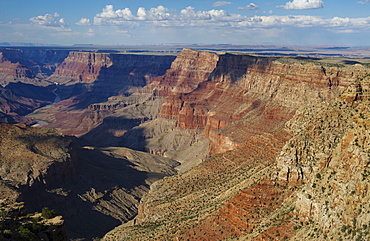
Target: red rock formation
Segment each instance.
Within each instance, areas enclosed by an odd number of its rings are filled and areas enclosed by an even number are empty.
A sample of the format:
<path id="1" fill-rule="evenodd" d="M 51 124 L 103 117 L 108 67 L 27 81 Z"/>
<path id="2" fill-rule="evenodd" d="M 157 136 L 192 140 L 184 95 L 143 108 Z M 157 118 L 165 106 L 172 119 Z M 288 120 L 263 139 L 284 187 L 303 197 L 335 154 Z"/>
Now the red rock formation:
<path id="1" fill-rule="evenodd" d="M 60 66 L 55 70 L 54 76 L 60 76 L 69 81 L 72 80 L 79 82 L 86 83 L 90 83 L 95 81 L 100 73 L 101 68 L 106 68 L 111 66 L 112 62 L 109 54 L 103 53 L 74 52 L 70 52 L 68 56 Z"/>
<path id="2" fill-rule="evenodd" d="M 55 73 L 50 77 L 50 81 L 69 84 L 65 85 L 59 85 L 58 90 L 63 100 L 54 106 L 49 108 L 46 112 L 39 116 L 35 115 L 31 117 L 46 120 L 53 123 L 47 127 L 55 128 L 64 133 L 70 135 L 82 135 L 87 133 L 98 126 L 103 123 L 103 119 L 129 104 L 137 104 L 137 102 L 130 101 L 126 105 L 124 101 L 116 100 L 111 96 L 117 96 L 118 100 L 131 93 L 132 89 L 139 89 L 157 77 L 165 73 L 175 56 L 161 56 L 118 54 L 95 53 L 83 52 L 71 52 L 68 57 L 57 69 Z M 109 99 L 113 101 L 104 104 Z"/>
<path id="3" fill-rule="evenodd" d="M 169 64 L 174 58 L 173 56 L 160 56 L 140 55 L 118 54 L 99 53 L 89 52 L 70 52 L 68 56 L 56 70 L 51 79 L 59 83 L 91 83 L 96 81 L 111 82 L 120 82 L 125 81 L 127 85 L 139 86 L 143 86 L 159 75 L 158 73 L 162 74 Z"/>
<path id="4" fill-rule="evenodd" d="M 188 49 L 184 49 L 182 52 L 181 51 L 171 65 L 171 68 L 163 76 L 158 78 L 152 83 L 151 88 L 155 87 L 154 95 L 163 96 L 168 96 L 177 93 L 188 93 L 192 91 L 198 87 L 198 84 L 207 80 L 210 74 L 214 69 L 216 65 L 219 57 L 215 54 L 207 52 L 196 51 Z"/>
<path id="5" fill-rule="evenodd" d="M 1 51 L 0 54 L 0 76 L 2 80 L 0 83 L 1 85 L 5 85 L 8 83 L 18 79 L 33 78 L 35 77 L 33 73 L 25 66 L 16 61 L 16 63 L 12 62 L 6 58 L 5 58 L 3 53 Z"/>
<path id="6" fill-rule="evenodd" d="M 299 60 L 266 58 L 238 55 L 221 55 L 216 68 L 207 80 L 200 83 L 194 91 L 187 93 L 177 93 L 167 97 L 160 116 L 177 121 L 177 127 L 203 130 L 203 135 L 211 140 L 211 153 L 218 153 L 185 173 L 164 179 L 152 185 L 151 190 L 143 199 L 135 223 L 123 225 L 107 234 L 103 240 L 114 240 L 122 238 L 129 240 L 220 240 L 227 239 L 250 240 L 320 240 L 369 239 L 368 225 L 369 195 L 368 189 L 369 175 L 369 99 L 369 78 L 368 69 L 362 66 L 330 67 Z"/>
<path id="7" fill-rule="evenodd" d="M 351 70 L 340 69 L 336 67 L 325 67 L 314 64 L 296 61 L 289 63 L 284 63 L 284 59 L 279 59 L 230 54 L 220 55 L 189 50 L 184 50 L 174 62 L 170 70 L 162 77 L 156 80 L 157 84 L 154 91 L 160 95 L 170 95 L 163 104 L 160 116 L 164 118 L 177 120 L 177 126 L 186 129 L 204 129 L 204 135 L 211 140 L 211 153 L 220 153 L 234 148 L 240 143 L 244 142 L 252 135 L 259 134 L 266 131 L 272 131 L 291 118 L 297 108 L 303 105 L 319 103 L 323 101 L 329 101 L 351 83 L 356 77 Z M 201 75 L 195 75 L 199 67 L 196 63 L 212 63 L 207 69 L 202 65 Z M 174 87 L 184 85 L 185 82 L 188 89 Z M 191 76 L 196 76 L 191 84 Z M 192 59 L 184 61 L 184 57 Z M 190 92 L 192 86 L 194 90 Z"/>
<path id="8" fill-rule="evenodd" d="M 36 85 L 49 85 L 50 83 L 44 80 L 45 76 L 51 75 L 55 69 L 57 65 L 59 65 L 68 54 L 67 50 L 36 49 L 30 48 L 32 49 L 26 48 L 14 49 L 0 48 L 0 85 L 4 86 L 12 82 L 21 82 L 28 83 Z"/>

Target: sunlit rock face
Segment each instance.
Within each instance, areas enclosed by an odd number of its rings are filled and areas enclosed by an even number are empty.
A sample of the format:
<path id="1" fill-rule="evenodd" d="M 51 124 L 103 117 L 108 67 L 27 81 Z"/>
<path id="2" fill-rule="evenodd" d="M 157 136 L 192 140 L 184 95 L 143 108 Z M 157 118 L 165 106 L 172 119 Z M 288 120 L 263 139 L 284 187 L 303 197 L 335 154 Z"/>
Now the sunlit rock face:
<path id="1" fill-rule="evenodd" d="M 367 183 L 368 175 L 367 166 L 369 161 L 368 148 L 368 115 L 369 101 L 368 68 L 360 65 L 348 66 L 337 66 L 298 59 L 268 58 L 242 55 L 214 54 L 216 64 L 204 81 L 197 79 L 194 90 L 179 91 L 166 85 L 166 77 L 172 83 L 177 83 L 169 76 L 177 76 L 173 67 L 159 81 L 155 89 L 159 95 L 167 94 L 159 116 L 172 121 L 177 128 L 194 131 L 209 140 L 209 153 L 215 155 L 182 174 L 164 179 L 152 185 L 150 192 L 142 200 L 135 223 L 123 225 L 107 234 L 104 240 L 114 240 L 118 238 L 152 240 L 184 239 L 199 240 L 220 240 L 238 237 L 242 240 L 290 239 L 295 240 L 322 240 L 327 238 L 347 240 L 349 234 L 353 238 L 367 238 L 369 234 L 366 230 L 369 219 Z M 182 69 L 181 77 L 196 71 Z M 192 56 L 198 61 L 201 55 L 195 51 Z"/>

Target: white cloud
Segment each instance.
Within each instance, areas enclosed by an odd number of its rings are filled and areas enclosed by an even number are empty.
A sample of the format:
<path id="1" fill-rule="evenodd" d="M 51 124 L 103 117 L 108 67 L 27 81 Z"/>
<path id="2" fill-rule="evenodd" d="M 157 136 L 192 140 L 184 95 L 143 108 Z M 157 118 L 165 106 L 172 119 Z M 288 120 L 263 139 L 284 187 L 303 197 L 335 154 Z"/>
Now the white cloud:
<path id="1" fill-rule="evenodd" d="M 59 18 L 59 14 L 57 13 L 53 13 L 55 14 L 38 15 L 40 16 L 30 18 L 29 20 L 34 24 L 36 24 L 49 27 L 65 27 L 66 25 L 64 18 Z"/>
<path id="2" fill-rule="evenodd" d="M 90 20 L 91 19 L 85 18 L 84 17 L 82 18 L 76 23 L 75 22 L 76 25 L 85 26 L 91 25 Z"/>
<path id="3" fill-rule="evenodd" d="M 87 36 L 91 37 L 95 36 L 95 32 L 94 29 L 90 28 L 89 28 L 87 32 Z"/>
<path id="4" fill-rule="evenodd" d="M 335 18 L 325 19 L 322 17 L 306 15 L 268 16 L 258 16 L 250 17 L 238 14 L 230 14 L 224 10 L 196 11 L 194 7 L 190 6 L 183 9 L 178 12 L 169 10 L 167 7 L 161 6 L 147 10 L 144 8 L 139 8 L 135 16 L 129 8 L 114 10 L 113 5 L 107 5 L 103 10 L 94 17 L 94 25 L 103 25 L 118 26 L 125 31 L 129 28 L 143 26 L 147 25 L 150 29 L 151 26 L 160 27 L 190 27 L 201 28 L 206 27 L 210 29 L 226 27 L 230 29 L 266 29 L 286 27 L 292 28 L 297 27 L 301 28 L 314 27 L 320 27 L 324 29 L 329 29 L 344 32 L 351 32 L 352 29 L 370 29 L 370 18 Z M 305 0 L 306 5 L 300 5 L 301 8 L 310 6 L 314 8 L 313 1 Z M 250 9 L 259 7 L 251 2 L 247 7 Z M 88 19 L 82 18 L 78 23 L 88 23 Z M 289 3 L 296 4 L 301 2 L 297 0 L 295 0 Z M 323 1 L 319 1 L 314 2 L 320 5 Z M 265 13 L 273 14 L 273 11 L 265 12 Z"/>
<path id="5" fill-rule="evenodd" d="M 259 6 L 255 5 L 257 4 L 251 3 L 246 6 L 244 7 L 238 7 L 238 9 L 243 10 L 254 10 L 259 8 Z"/>
<path id="6" fill-rule="evenodd" d="M 139 25 L 134 21 L 157 21 L 166 20 L 171 18 L 171 14 L 170 14 L 168 9 L 162 6 L 158 6 L 157 8 L 152 8 L 147 11 L 144 7 L 140 7 L 137 12 L 137 16 L 133 15 L 129 8 L 114 10 L 112 5 L 107 5 L 102 11 L 101 13 L 97 14 L 94 18 L 94 25 L 118 25 L 135 26 Z"/>
<path id="7" fill-rule="evenodd" d="M 316 9 L 323 8 L 323 6 L 324 2 L 321 0 L 294 0 L 290 2 L 288 2 L 284 5 L 277 6 L 277 7 L 286 9 L 287 10 L 297 10 L 312 9 Z"/>
<path id="8" fill-rule="evenodd" d="M 160 5 L 156 8 L 151 8 L 150 10 L 146 11 L 145 8 L 139 8 L 137 12 L 138 20 L 154 21 L 159 20 L 167 20 L 171 18 L 171 14 L 169 13 L 169 9 L 166 8 Z"/>
<path id="9" fill-rule="evenodd" d="M 97 14 L 94 18 L 94 24 L 97 25 L 121 25 L 128 21 L 135 20 L 135 16 L 134 16 L 129 8 L 121 9 L 114 11 L 113 6 L 114 5 L 106 5 L 105 9 L 104 7 L 101 13 Z"/>
<path id="10" fill-rule="evenodd" d="M 370 2 L 370 0 L 367 0 L 363 1 L 358 1 L 359 4 L 365 4 Z"/>
<path id="11" fill-rule="evenodd" d="M 218 1 L 214 3 L 213 2 L 212 6 L 217 7 L 225 6 L 231 4 L 232 4 L 232 2 L 222 1 Z"/>
<path id="12" fill-rule="evenodd" d="M 193 7 L 190 7 L 190 6 L 185 9 L 181 10 L 180 14 L 182 19 L 193 20 L 215 20 L 219 19 L 219 20 L 227 18 L 229 16 L 231 16 L 224 10 L 218 10 L 200 11 L 195 12 Z"/>

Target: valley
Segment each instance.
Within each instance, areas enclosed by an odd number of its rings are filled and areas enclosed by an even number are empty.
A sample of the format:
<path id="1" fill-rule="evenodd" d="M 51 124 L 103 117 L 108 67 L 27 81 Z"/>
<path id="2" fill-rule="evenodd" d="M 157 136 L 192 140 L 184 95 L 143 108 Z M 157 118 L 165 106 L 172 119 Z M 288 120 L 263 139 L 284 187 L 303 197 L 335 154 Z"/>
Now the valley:
<path id="1" fill-rule="evenodd" d="M 368 59 L 352 52 L 351 58 L 343 55 L 343 49 L 336 53 L 342 57 L 328 57 L 334 49 L 326 49 L 320 54 L 301 55 L 299 49 L 286 56 L 287 49 L 258 48 L 243 52 L 244 47 L 236 51 L 231 47 L 197 46 L 206 50 L 193 48 L 155 50 L 145 53 L 102 51 L 92 49 L 14 48 L 0 48 L 0 122 L 0 155 L 1 199 L 7 199 L 11 202 L 23 202 L 29 212 L 39 212 L 44 207 L 55 209 L 65 220 L 64 226 L 69 240 L 223 240 L 367 240 L 370 236 L 369 194 L 368 189 L 369 178 L 370 68 Z M 42 128 L 30 127 L 37 122 Z"/>

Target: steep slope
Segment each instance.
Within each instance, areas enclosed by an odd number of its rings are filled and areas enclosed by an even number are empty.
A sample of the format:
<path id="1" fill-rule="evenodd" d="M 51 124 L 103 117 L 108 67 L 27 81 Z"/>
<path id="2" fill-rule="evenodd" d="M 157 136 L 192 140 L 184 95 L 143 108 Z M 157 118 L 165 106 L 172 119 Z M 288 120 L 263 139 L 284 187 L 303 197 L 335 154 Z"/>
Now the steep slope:
<path id="1" fill-rule="evenodd" d="M 304 183 L 303 187 L 296 194 L 297 199 L 295 203 L 296 211 L 303 225 L 297 228 L 298 232 L 292 240 L 320 240 L 328 238 L 338 240 L 369 240 L 368 224 L 370 219 L 368 212 L 369 208 L 368 202 L 369 198 L 368 187 L 368 165 L 370 161 L 369 148 L 370 75 L 366 74 L 353 83 L 340 97 L 336 102 L 329 106 L 324 106 L 320 109 L 311 117 L 312 110 L 307 110 L 297 117 L 300 128 L 293 129 L 297 134 L 286 144 L 277 160 L 277 175 L 279 179 L 284 179 L 290 183 Z"/>
<path id="2" fill-rule="evenodd" d="M 46 82 L 45 77 L 52 74 L 57 66 L 59 65 L 68 54 L 69 51 L 63 50 L 57 50 L 34 48 L 16 49 L 4 48 L 0 48 L 0 85 L 5 86 L 9 83 L 16 82 L 21 82 L 36 85 L 48 85 L 51 83 L 47 81 Z"/>
<path id="3" fill-rule="evenodd" d="M 127 105 L 126 101 L 119 99 L 128 95 L 150 82 L 156 77 L 163 74 L 167 70 L 175 56 L 128 55 L 124 54 L 90 53 L 86 52 L 71 52 L 64 62 L 59 66 L 54 74 L 50 77 L 49 81 L 60 83 L 57 92 L 62 99 L 59 103 L 32 116 L 32 118 L 41 119 L 51 123 L 48 127 L 56 128 L 62 132 L 71 135 L 81 135 L 86 133 L 103 123 L 103 119 L 107 116 L 114 113 L 114 111 Z M 109 97 L 109 102 L 101 105 L 99 103 L 106 102 Z M 132 104 L 131 100 L 127 101 Z"/>
<path id="4" fill-rule="evenodd" d="M 353 89 L 355 93 L 348 97 L 347 91 L 341 97 L 352 103 L 368 98 L 367 85 L 360 78 L 369 70 L 362 66 L 328 66 L 299 59 L 271 58 L 226 54 L 220 55 L 217 66 L 208 79 L 191 92 L 166 99 L 168 106 L 180 106 L 176 111 L 165 113 L 171 108 L 162 108 L 163 117 L 174 120 L 178 127 L 201 131 L 204 137 L 210 138 L 210 152 L 217 154 L 185 173 L 161 180 L 152 185 L 150 192 L 143 198 L 136 221 L 117 228 L 106 235 L 104 240 L 115 240 L 119 239 L 132 240 L 219 240 L 236 237 L 242 237 L 246 240 L 288 239 L 303 236 L 312 237 L 310 230 L 317 232 L 317 240 L 325 239 L 324 224 L 338 227 L 346 226 L 346 232 L 358 232 L 364 223 L 350 227 L 342 219 L 342 213 L 335 214 L 337 223 L 333 222 L 327 223 L 327 216 L 321 214 L 326 209 L 313 203 L 314 194 L 307 195 L 312 177 L 318 178 L 315 167 L 306 165 L 306 161 L 326 158 L 328 154 L 322 155 L 319 150 L 335 148 L 333 144 L 323 144 L 320 134 L 324 129 L 330 140 L 337 142 L 341 128 L 347 125 L 349 114 L 338 114 L 334 111 L 338 96 L 346 89 Z M 338 208 L 339 193 L 335 199 L 324 200 L 320 197 L 318 202 Z M 327 186 L 322 187 L 327 179 L 320 186 L 323 197 L 334 189 Z M 317 149 L 311 151 L 307 147 L 311 141 L 316 141 Z M 303 128 L 301 122 L 307 123 L 307 129 L 312 133 L 298 132 Z M 364 216 L 361 220 L 365 220 L 369 216 L 356 208 L 357 215 Z M 302 176 L 309 179 L 303 183 L 295 180 Z M 294 148 L 295 137 L 299 141 L 300 149 Z M 361 126 L 355 133 L 369 132 Z M 358 196 L 346 203 L 357 203 Z M 358 193 L 364 194 L 363 182 Z M 339 210 L 356 210 L 342 206 Z M 361 117 L 366 116 L 365 107 L 361 107 L 363 111 Z M 360 159 L 366 157 L 355 150 Z M 350 180 L 346 175 L 340 175 L 346 180 Z M 355 181 L 348 186 L 356 187 Z M 308 142 L 306 135 L 311 136 Z M 344 154 L 350 158 L 355 156 Z M 363 143 L 358 139 L 359 146 Z M 356 158 L 351 162 L 357 163 Z"/>
<path id="5" fill-rule="evenodd" d="M 123 148 L 113 148 L 97 149 L 89 146 L 85 146 L 77 140 L 71 140 L 51 129 L 33 128 L 19 124 L 13 125 L 1 123 L 0 128 L 0 155 L 1 199 L 24 202 L 26 207 L 29 212 L 41 211 L 44 206 L 54 209 L 66 219 L 65 227 L 69 239 L 90 240 L 95 237 L 100 237 L 114 227 L 133 218 L 137 213 L 139 202 L 143 194 L 147 192 L 150 184 L 159 179 L 177 173 L 174 169 L 178 163 L 169 159 L 160 157 Z"/>
<path id="6" fill-rule="evenodd" d="M 124 108 L 131 111 L 140 108 L 151 108 L 153 99 L 164 100 L 157 119 L 142 124 L 128 131 L 121 132 L 122 137 L 116 136 L 116 143 L 132 148 L 142 150 L 144 146 L 147 151 L 169 157 L 181 161 L 186 166 L 186 161 L 190 161 L 188 168 L 211 154 L 221 153 L 234 149 L 252 136 L 279 130 L 293 115 L 296 109 L 303 105 L 312 105 L 330 100 L 348 86 L 364 68 L 360 66 L 349 66 L 341 68 L 337 66 L 324 65 L 307 60 L 296 58 L 269 58 L 245 55 L 207 53 L 186 49 L 180 53 L 167 72 L 142 90 L 148 97 L 133 105 L 128 105 Z M 118 108 L 113 119 L 118 120 L 122 114 Z M 113 125 L 109 130 L 113 132 L 119 132 Z M 179 150 L 183 150 L 188 156 L 179 154 Z M 178 136 L 186 137 L 180 140 Z M 91 132 L 96 136 L 96 131 Z M 132 143 L 132 139 L 138 140 Z"/>
<path id="7" fill-rule="evenodd" d="M 52 103 L 55 98 L 55 96 L 48 88 L 44 87 L 35 86 L 30 84 L 18 83 L 11 83 L 4 87 L 0 87 L 0 122 L 8 122 L 12 123 L 17 122 L 28 124 L 32 124 L 34 122 L 29 118 L 24 116 L 28 114 L 39 108 Z"/>

